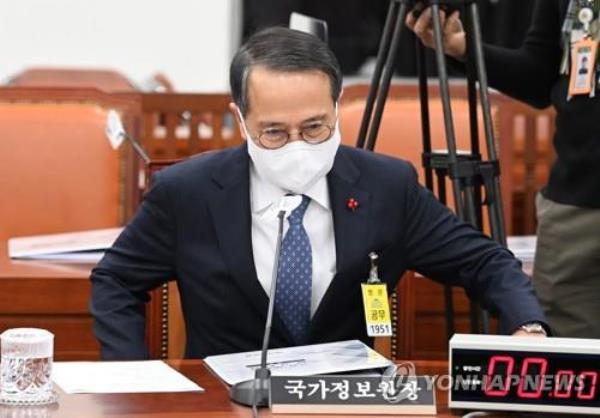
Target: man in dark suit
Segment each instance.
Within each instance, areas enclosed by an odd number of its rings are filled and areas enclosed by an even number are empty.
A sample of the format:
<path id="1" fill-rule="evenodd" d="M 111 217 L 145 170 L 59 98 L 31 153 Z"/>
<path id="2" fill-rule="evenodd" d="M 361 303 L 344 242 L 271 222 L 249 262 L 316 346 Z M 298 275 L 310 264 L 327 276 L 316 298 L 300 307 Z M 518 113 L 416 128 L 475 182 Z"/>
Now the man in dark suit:
<path id="1" fill-rule="evenodd" d="M 461 221 L 418 184 L 415 169 L 404 161 L 342 146 L 337 123 L 337 102 L 341 93 L 341 71 L 330 49 L 314 36 L 282 28 L 272 28 L 256 34 L 238 51 L 231 65 L 232 108 L 248 143 L 239 147 L 193 158 L 159 172 L 138 213 L 93 272 L 91 310 L 95 320 L 95 329 L 105 359 L 146 358 L 147 352 L 144 343 L 144 307 L 148 291 L 171 279 L 177 279 L 186 324 L 187 338 L 186 357 L 201 357 L 260 348 L 267 308 L 277 229 L 277 208 L 282 199 L 297 199 L 287 219 L 281 257 L 271 347 L 278 347 L 358 338 L 370 344 L 364 320 L 360 285 L 368 278 L 370 251 L 379 254 L 380 275 L 391 290 L 406 269 L 415 270 L 442 282 L 459 285 L 501 319 L 504 332 L 521 334 L 541 332 L 544 318 L 527 277 L 521 271 L 519 262 L 506 250 Z"/>

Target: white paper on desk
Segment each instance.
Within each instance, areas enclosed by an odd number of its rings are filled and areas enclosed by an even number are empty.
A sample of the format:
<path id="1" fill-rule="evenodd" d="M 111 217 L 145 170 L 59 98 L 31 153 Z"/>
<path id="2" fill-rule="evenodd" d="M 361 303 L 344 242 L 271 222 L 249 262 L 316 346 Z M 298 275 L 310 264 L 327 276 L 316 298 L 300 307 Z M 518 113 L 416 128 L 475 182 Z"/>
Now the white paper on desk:
<path id="1" fill-rule="evenodd" d="M 54 362 L 52 370 L 52 380 L 64 391 L 69 394 L 82 393 L 149 393 L 203 391 L 201 387 L 160 360 L 151 361 L 113 362 Z"/>
<path id="2" fill-rule="evenodd" d="M 18 257 L 18 258 L 30 260 L 55 261 L 59 263 L 74 263 L 97 264 L 103 257 L 106 251 L 83 251 L 81 252 L 74 252 L 54 254 L 43 254 L 34 256 L 24 257 Z"/>
<path id="3" fill-rule="evenodd" d="M 272 374 L 276 376 L 303 376 L 336 373 L 369 369 L 384 368 L 393 363 L 375 351 L 359 340 L 348 341 L 268 350 L 267 361 Z M 228 384 L 231 385 L 254 378 L 254 369 L 260 365 L 260 351 L 253 351 L 234 354 L 211 356 L 204 359 L 205 363 L 223 380 Z"/>
<path id="4" fill-rule="evenodd" d="M 537 241 L 537 236 L 509 236 L 507 239 L 507 245 L 509 250 L 514 253 L 515 257 L 519 259 L 524 262 L 532 262 L 535 256 Z"/>
<path id="5" fill-rule="evenodd" d="M 8 247 L 9 257 L 13 258 L 84 262 L 97 262 L 102 256 L 105 249 L 110 248 L 124 228 L 110 228 L 58 234 L 54 234 L 12 238 L 8 240 Z"/>

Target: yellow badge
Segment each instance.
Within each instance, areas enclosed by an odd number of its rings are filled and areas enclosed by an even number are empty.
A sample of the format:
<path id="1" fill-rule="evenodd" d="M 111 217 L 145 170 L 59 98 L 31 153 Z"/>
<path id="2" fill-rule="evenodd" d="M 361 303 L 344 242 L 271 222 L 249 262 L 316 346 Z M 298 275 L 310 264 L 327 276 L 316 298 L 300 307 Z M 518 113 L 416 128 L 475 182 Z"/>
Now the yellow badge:
<path id="1" fill-rule="evenodd" d="M 377 261 L 379 256 L 375 253 L 370 253 L 369 256 L 371 260 L 371 269 L 367 283 L 361 284 L 364 309 L 368 336 L 373 337 L 392 336 L 391 318 L 386 284 L 379 279 Z"/>
<path id="2" fill-rule="evenodd" d="M 387 292 L 387 288 L 385 284 L 372 284 L 365 283 L 361 284 L 364 308 L 368 336 L 373 337 L 392 336 L 391 318 Z"/>

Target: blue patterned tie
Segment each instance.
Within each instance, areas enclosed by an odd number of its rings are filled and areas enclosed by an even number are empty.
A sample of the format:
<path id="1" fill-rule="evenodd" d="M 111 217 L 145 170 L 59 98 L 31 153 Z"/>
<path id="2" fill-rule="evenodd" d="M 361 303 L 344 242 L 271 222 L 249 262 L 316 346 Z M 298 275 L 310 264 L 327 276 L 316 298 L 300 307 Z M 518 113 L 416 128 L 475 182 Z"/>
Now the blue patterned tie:
<path id="1" fill-rule="evenodd" d="M 288 218 L 289 228 L 282 243 L 278 272 L 278 279 L 275 303 L 280 316 L 297 345 L 305 342 L 311 315 L 312 259 L 311 244 L 307 233 L 302 223 L 304 215 L 310 203 L 310 198 L 303 196 L 300 205 L 293 210 Z"/>

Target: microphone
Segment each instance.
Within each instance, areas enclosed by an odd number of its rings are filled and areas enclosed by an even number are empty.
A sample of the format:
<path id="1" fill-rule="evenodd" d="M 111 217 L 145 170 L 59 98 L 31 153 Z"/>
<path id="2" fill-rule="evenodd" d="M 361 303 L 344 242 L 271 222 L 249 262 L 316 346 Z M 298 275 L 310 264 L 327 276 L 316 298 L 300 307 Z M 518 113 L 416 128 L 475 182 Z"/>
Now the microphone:
<path id="1" fill-rule="evenodd" d="M 118 149 L 124 140 L 128 140 L 130 142 L 136 153 L 144 162 L 146 164 L 150 163 L 151 159 L 138 141 L 127 133 L 123 125 L 118 112 L 112 109 L 108 112 L 105 129 L 105 133 L 114 149 Z"/>
<path id="2" fill-rule="evenodd" d="M 255 370 L 255 375 L 254 379 L 238 383 L 232 386 L 230 390 L 230 399 L 239 404 L 247 406 L 252 406 L 254 410 L 258 406 L 262 407 L 270 405 L 270 381 L 271 373 L 267 365 L 267 356 L 273 317 L 277 284 L 278 270 L 283 234 L 284 219 L 286 214 L 297 207 L 301 201 L 301 196 L 284 196 L 275 207 L 277 211 L 278 225 L 278 230 L 274 260 L 273 266 L 268 309 L 262 346 L 260 367 Z"/>

